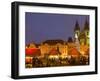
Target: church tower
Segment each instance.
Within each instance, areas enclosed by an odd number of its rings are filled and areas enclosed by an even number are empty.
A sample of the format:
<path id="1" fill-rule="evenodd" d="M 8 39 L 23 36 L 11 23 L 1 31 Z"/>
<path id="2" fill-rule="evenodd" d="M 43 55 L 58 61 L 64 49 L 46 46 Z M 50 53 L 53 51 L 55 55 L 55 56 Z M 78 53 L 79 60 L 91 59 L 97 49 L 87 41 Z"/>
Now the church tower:
<path id="1" fill-rule="evenodd" d="M 75 25 L 74 32 L 74 39 L 76 35 L 77 36 L 79 37 L 80 33 L 80 29 L 78 21 L 77 20 Z"/>
<path id="2" fill-rule="evenodd" d="M 89 45 L 89 24 L 87 20 L 86 19 L 84 26 L 84 31 L 86 38 L 86 44 Z"/>
<path id="3" fill-rule="evenodd" d="M 80 33 L 80 29 L 78 21 L 76 21 L 74 32 L 74 36 L 75 40 L 74 40 L 76 48 L 79 52 L 80 49 L 80 44 L 79 39 Z"/>

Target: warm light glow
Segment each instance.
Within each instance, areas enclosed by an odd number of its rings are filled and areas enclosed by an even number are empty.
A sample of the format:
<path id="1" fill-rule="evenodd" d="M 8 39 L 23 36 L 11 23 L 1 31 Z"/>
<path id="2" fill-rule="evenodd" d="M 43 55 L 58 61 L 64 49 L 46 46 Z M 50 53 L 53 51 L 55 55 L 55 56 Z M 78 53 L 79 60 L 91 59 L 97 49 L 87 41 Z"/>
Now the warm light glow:
<path id="1" fill-rule="evenodd" d="M 60 57 L 56 55 L 50 55 L 49 58 L 53 58 L 58 59 Z"/>
<path id="2" fill-rule="evenodd" d="M 80 51 L 80 52 L 83 56 L 85 53 L 84 51 Z"/>
<path id="3" fill-rule="evenodd" d="M 32 57 L 25 57 L 26 64 L 27 63 L 32 63 Z"/>
<path id="4" fill-rule="evenodd" d="M 67 58 L 69 56 L 65 55 L 62 55 L 59 57 L 63 58 Z"/>

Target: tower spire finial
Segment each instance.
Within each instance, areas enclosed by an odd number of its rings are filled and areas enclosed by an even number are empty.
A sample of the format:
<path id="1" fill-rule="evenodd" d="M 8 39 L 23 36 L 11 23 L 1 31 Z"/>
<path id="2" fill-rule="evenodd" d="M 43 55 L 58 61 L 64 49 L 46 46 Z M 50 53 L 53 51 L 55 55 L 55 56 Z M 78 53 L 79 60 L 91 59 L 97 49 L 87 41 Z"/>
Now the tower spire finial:
<path id="1" fill-rule="evenodd" d="M 80 27 L 77 19 L 76 22 L 74 32 L 76 30 L 80 30 Z"/>

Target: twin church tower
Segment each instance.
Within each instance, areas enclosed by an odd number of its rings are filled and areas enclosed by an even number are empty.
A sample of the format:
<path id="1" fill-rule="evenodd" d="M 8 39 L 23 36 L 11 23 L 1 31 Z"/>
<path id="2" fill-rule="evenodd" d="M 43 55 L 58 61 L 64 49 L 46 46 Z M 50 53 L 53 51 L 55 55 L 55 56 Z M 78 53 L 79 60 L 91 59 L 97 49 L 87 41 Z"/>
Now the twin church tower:
<path id="1" fill-rule="evenodd" d="M 76 22 L 74 30 L 74 35 L 75 41 L 77 44 L 78 46 L 78 44 L 81 45 L 89 45 L 89 22 L 86 20 L 84 24 L 84 26 L 82 30 L 80 28 L 78 21 L 76 21 Z"/>

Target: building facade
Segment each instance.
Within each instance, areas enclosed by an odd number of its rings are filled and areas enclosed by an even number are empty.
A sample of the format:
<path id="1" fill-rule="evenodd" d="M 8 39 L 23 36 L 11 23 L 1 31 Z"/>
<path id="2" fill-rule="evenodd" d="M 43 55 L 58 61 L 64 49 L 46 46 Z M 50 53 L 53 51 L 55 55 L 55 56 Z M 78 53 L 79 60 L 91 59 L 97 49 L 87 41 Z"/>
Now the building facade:
<path id="1" fill-rule="evenodd" d="M 68 47 L 66 42 L 62 40 L 48 40 L 44 41 L 43 43 L 41 43 L 40 47 L 41 51 L 41 55 L 45 56 L 43 55 L 48 54 L 50 54 L 53 49 L 56 49 L 54 50 L 58 51 L 59 54 L 63 55 L 67 55 L 68 53 Z"/>

